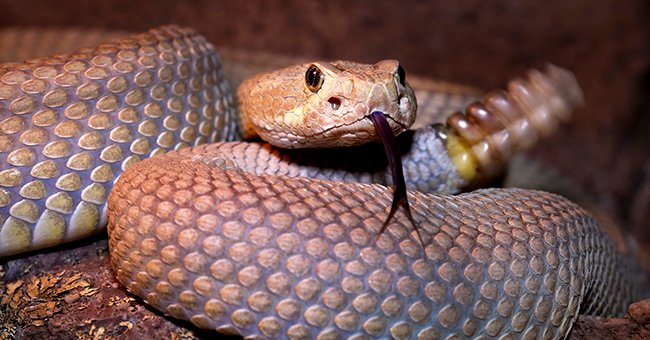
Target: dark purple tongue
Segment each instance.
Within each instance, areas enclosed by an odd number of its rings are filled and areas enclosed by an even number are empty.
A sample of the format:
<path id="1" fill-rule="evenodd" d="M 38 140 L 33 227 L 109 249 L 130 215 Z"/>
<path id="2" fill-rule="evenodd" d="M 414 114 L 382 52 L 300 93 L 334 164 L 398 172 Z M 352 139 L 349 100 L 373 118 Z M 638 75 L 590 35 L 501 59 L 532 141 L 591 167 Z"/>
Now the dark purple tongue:
<path id="1" fill-rule="evenodd" d="M 414 228 L 423 246 L 424 244 L 421 235 L 413 218 L 410 209 L 408 201 L 405 182 L 400 155 L 394 135 L 384 114 L 379 111 L 373 111 L 370 116 L 376 131 L 380 137 L 384 146 L 391 170 L 393 186 L 393 199 L 391 208 L 387 218 L 384 223 L 378 235 L 384 232 L 400 205 L 404 207 L 405 214 Z"/>

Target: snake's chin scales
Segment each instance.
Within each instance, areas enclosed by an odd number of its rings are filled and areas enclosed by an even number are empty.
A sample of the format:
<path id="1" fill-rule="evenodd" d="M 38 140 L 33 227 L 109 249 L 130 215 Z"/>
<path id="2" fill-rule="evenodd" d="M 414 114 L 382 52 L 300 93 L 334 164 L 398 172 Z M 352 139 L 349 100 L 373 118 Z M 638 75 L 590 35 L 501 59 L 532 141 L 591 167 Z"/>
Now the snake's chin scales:
<path id="1" fill-rule="evenodd" d="M 65 55 L 0 65 L 0 257 L 76 240 L 102 231 L 107 219 L 111 269 L 124 287 L 170 317 L 186 320 L 199 327 L 251 338 L 327 339 L 332 338 L 565 338 L 579 313 L 607 316 L 624 314 L 629 303 L 647 295 L 635 263 L 620 255 L 593 217 L 567 199 L 546 192 L 518 189 L 488 189 L 456 194 L 497 173 L 512 155 L 554 131 L 583 102 L 580 88 L 571 73 L 553 65 L 509 82 L 506 91 L 493 91 L 482 97 L 467 87 L 408 76 L 395 59 L 367 65 L 343 61 L 303 63 L 250 77 L 234 92 L 225 75 L 239 75 L 242 61 L 223 49 L 224 64 L 211 43 L 190 28 L 166 26 Z M 15 30 L 11 41 L 28 41 L 36 49 L 40 35 Z M 241 135 L 268 140 L 239 142 Z M 377 143 L 363 144 L 384 139 L 384 149 Z M 63 44 L 67 35 L 57 34 Z"/>

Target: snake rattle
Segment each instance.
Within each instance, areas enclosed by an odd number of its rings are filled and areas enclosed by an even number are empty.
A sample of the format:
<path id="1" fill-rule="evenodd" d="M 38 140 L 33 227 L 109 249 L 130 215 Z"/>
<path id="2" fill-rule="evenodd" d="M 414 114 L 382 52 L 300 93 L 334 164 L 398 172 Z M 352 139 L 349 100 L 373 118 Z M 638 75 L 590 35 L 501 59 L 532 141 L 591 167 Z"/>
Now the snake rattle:
<path id="1" fill-rule="evenodd" d="M 401 134 L 411 137 L 401 160 L 407 175 L 404 185 L 386 169 L 385 154 L 371 146 L 315 152 L 313 148 L 357 145 L 405 131 L 414 121 L 415 97 L 397 61 L 383 61 L 373 65 L 340 62 L 303 64 L 247 79 L 234 97 L 212 45 L 191 29 L 170 26 L 70 54 L 0 66 L 0 256 L 51 246 L 99 232 L 107 217 L 112 267 L 122 285 L 162 312 L 202 327 L 249 338 L 327 339 L 384 337 L 429 339 L 466 337 L 565 338 L 578 314 L 618 315 L 643 292 L 629 273 L 632 265 L 620 255 L 592 217 L 570 201 L 549 193 L 517 189 L 491 189 L 450 196 L 477 178 L 493 173 L 512 153 L 551 131 L 581 100 L 579 88 L 569 73 L 554 66 L 510 83 L 508 92 L 495 92 L 439 124 Z M 401 140 L 384 144 L 394 169 L 398 150 L 405 148 Z M 235 139 L 239 131 L 246 137 L 259 136 L 267 142 L 205 142 Z M 420 109 L 426 110 L 431 98 L 419 97 Z M 312 148 L 281 151 L 300 146 Z"/>

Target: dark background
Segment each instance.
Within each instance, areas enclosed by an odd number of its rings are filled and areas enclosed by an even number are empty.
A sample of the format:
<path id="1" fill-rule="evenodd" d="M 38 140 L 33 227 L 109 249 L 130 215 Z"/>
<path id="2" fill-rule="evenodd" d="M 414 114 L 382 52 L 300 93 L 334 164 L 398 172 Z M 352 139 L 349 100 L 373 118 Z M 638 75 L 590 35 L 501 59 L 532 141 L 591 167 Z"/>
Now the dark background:
<path id="1" fill-rule="evenodd" d="M 576 182 L 594 198 L 598 207 L 609 214 L 617 224 L 633 232 L 643 241 L 650 241 L 650 222 L 646 217 L 650 202 L 650 117 L 650 2 L 641 0 L 613 1 L 525 1 L 517 0 L 495 1 L 466 0 L 460 1 L 351 1 L 341 0 L 319 1 L 292 0 L 280 1 L 181 1 L 161 0 L 65 1 L 0 1 L 0 26 L 87 27 L 139 31 L 162 24 L 175 23 L 196 28 L 215 44 L 290 55 L 348 59 L 370 62 L 385 58 L 398 58 L 409 73 L 474 85 L 486 89 L 501 88 L 509 78 L 522 75 L 525 70 L 550 62 L 573 70 L 585 92 L 586 107 L 575 114 L 573 120 L 551 139 L 546 140 L 532 152 Z"/>

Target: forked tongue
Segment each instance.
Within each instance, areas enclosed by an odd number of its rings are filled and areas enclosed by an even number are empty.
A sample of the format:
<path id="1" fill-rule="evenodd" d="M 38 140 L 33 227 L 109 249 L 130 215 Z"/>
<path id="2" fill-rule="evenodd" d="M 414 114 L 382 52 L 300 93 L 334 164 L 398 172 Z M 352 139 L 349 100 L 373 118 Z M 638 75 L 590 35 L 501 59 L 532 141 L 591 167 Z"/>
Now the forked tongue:
<path id="1" fill-rule="evenodd" d="M 394 134 L 384 114 L 379 111 L 373 111 L 370 116 L 376 131 L 383 143 L 391 171 L 393 186 L 393 198 L 391 208 L 387 218 L 384 223 L 378 235 L 381 235 L 387 227 L 394 216 L 400 205 L 404 207 L 404 212 L 411 223 L 418 236 L 423 246 L 424 244 L 421 235 L 412 216 L 407 196 L 406 188 L 401 159 Z"/>

